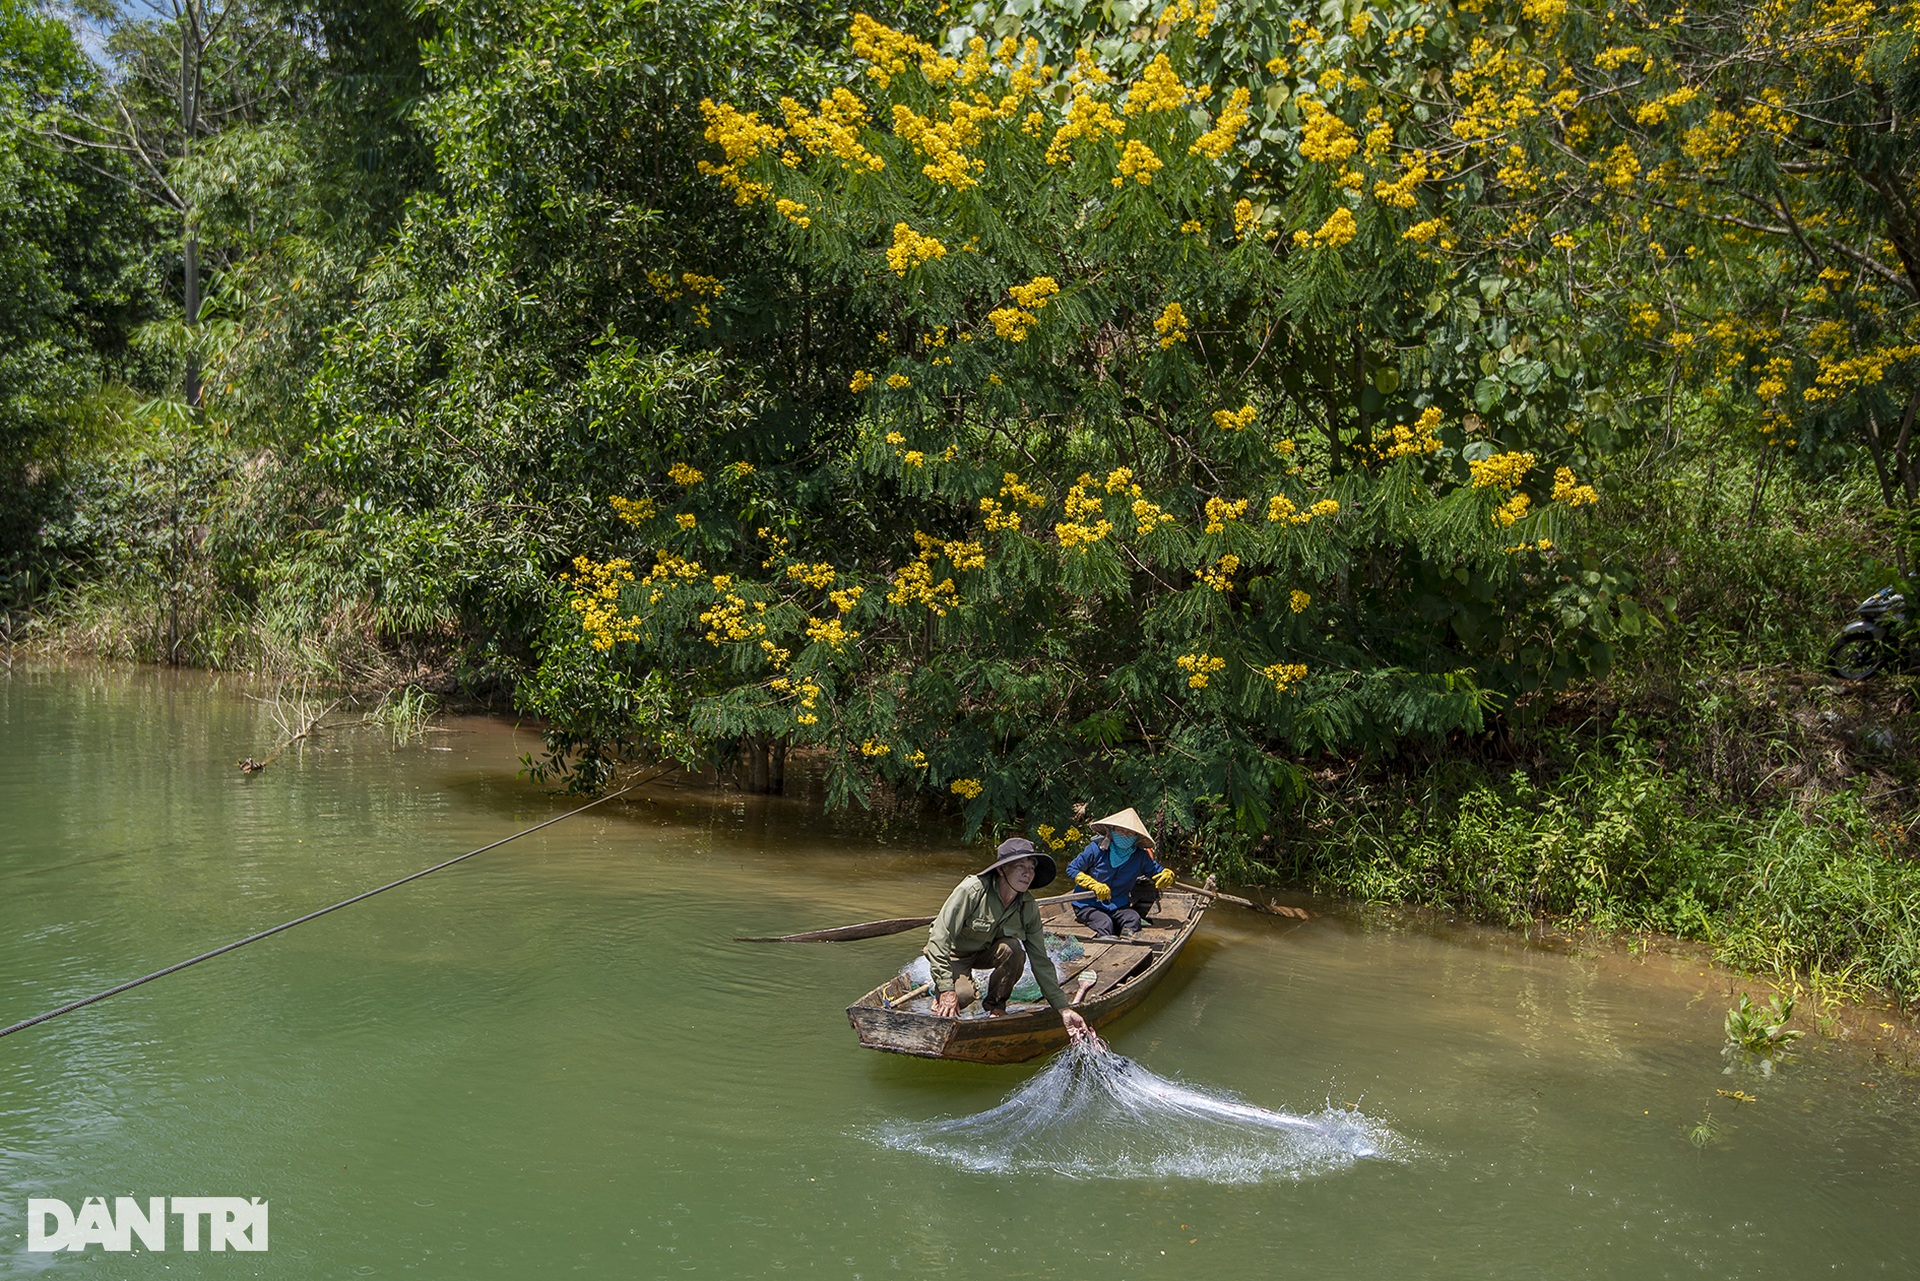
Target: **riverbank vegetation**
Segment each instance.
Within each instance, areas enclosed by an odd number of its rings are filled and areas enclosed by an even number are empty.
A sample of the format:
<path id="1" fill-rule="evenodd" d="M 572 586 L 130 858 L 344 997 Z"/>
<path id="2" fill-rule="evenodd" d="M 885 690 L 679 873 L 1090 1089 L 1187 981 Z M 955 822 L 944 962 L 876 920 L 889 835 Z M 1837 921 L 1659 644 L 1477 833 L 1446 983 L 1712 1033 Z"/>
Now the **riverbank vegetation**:
<path id="1" fill-rule="evenodd" d="M 269 672 L 387 691 L 397 736 L 435 695 L 515 707 L 550 726 L 539 776 L 592 791 L 636 757 L 726 764 L 747 787 L 776 788 L 789 751 L 817 759 L 836 806 L 914 795 L 969 835 L 1020 828 L 1065 849 L 1091 810 L 1136 804 L 1195 870 L 1520 922 L 1548 916 L 1705 939 L 1742 966 L 1920 993 L 1911 678 L 1847 685 L 1821 674 L 1823 649 L 1860 595 L 1905 578 L 1920 510 L 1912 431 L 1920 402 L 1919 7 L 1815 0 L 1637 8 L 1544 0 L 1459 5 L 1118 0 L 841 15 L 801 3 L 216 5 L 98 15 L 88 37 L 26 0 L 0 0 L 0 203 L 10 218 L 0 428 L 5 622 L 13 643 Z"/>

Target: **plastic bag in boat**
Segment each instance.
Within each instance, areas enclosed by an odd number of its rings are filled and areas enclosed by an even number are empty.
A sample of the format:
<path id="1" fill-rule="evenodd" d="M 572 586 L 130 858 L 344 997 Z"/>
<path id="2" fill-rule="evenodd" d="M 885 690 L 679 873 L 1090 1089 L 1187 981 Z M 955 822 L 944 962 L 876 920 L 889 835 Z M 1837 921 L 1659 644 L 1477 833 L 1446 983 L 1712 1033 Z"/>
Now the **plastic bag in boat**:
<path id="1" fill-rule="evenodd" d="M 1085 948 L 1078 939 L 1047 934 L 1045 938 L 1049 958 L 1056 967 L 1056 976 L 1064 965 L 1085 955 Z M 1033 973 L 1030 957 L 1011 994 L 1011 1000 L 1036 1001 L 1041 999 L 1041 991 Z M 910 989 L 931 983 L 930 964 L 923 954 L 915 957 L 901 972 Z M 984 992 L 991 978 L 991 969 L 974 969 L 972 975 L 977 991 Z"/>

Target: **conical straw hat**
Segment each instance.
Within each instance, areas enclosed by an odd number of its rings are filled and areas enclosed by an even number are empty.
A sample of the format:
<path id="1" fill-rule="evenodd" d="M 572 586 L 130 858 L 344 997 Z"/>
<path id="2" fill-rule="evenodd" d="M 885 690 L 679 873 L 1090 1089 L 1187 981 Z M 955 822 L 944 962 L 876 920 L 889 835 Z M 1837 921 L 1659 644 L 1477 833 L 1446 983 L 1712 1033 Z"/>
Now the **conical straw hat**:
<path id="1" fill-rule="evenodd" d="M 1103 833 L 1110 833 L 1117 830 L 1136 834 L 1148 848 L 1154 848 L 1157 843 L 1145 827 L 1143 821 L 1134 809 L 1130 807 L 1090 824 L 1090 831 L 1096 834 Z"/>

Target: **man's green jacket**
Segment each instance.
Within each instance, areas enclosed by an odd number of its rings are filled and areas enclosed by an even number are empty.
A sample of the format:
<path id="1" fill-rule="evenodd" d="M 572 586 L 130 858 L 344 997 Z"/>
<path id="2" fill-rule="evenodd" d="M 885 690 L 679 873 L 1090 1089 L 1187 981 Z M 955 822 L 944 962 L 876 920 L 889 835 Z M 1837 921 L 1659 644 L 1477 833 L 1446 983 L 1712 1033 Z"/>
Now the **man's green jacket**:
<path id="1" fill-rule="evenodd" d="M 926 953 L 936 992 L 942 995 L 955 987 L 956 976 L 955 957 L 972 957 L 1002 938 L 1014 939 L 1024 946 L 1032 972 L 1047 1002 L 1058 1011 L 1071 1004 L 1059 985 L 1057 973 L 1046 951 L 1039 908 L 1030 892 L 1020 892 L 1010 904 L 1002 904 L 993 875 L 977 874 L 966 877 L 952 892 L 930 927 Z"/>

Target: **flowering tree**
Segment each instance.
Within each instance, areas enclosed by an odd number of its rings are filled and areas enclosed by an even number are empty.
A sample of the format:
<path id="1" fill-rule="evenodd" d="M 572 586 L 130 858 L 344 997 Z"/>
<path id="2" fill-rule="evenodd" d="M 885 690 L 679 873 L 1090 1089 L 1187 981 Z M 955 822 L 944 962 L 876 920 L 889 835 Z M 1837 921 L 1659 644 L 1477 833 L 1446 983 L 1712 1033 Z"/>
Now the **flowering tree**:
<path id="1" fill-rule="evenodd" d="M 1580 509 L 1598 497 L 1574 472 L 1565 421 L 1542 375 L 1502 438 L 1436 364 L 1409 356 L 1407 335 L 1434 329 L 1432 293 L 1458 287 L 1423 210 L 1399 197 L 1421 183 L 1376 122 L 1344 120 L 1331 89 L 1295 92 L 1301 177 L 1251 171 L 1256 86 L 1199 79 L 1216 14 L 1175 0 L 1121 59 L 1085 45 L 1055 62 L 1035 37 L 997 41 L 956 29 L 939 46 L 858 15 L 849 33 L 861 78 L 811 102 L 783 99 L 776 114 L 703 103 L 713 155 L 701 168 L 743 205 L 765 208 L 797 257 L 873 319 L 875 357 L 844 372 L 861 405 L 857 441 L 826 479 L 690 453 L 666 474 L 612 498 L 633 539 L 609 559 L 580 558 L 567 580 L 583 637 L 611 667 L 672 672 L 693 729 L 711 739 L 813 744 L 830 753 L 835 800 L 857 799 L 877 777 L 959 797 L 970 825 L 1024 816 L 1064 829 L 1074 800 L 1130 800 L 1190 825 L 1197 798 L 1223 800 L 1253 829 L 1298 779 L 1289 755 L 1480 729 L 1489 710 L 1608 662 L 1607 638 L 1638 611 L 1568 553 Z M 835 482 L 861 494 L 856 527 L 811 516 L 802 491 Z"/>

